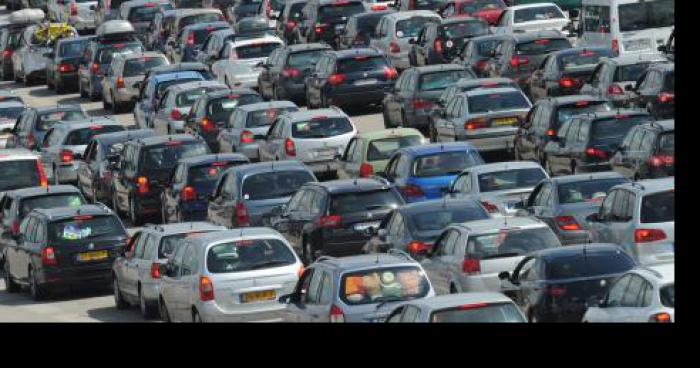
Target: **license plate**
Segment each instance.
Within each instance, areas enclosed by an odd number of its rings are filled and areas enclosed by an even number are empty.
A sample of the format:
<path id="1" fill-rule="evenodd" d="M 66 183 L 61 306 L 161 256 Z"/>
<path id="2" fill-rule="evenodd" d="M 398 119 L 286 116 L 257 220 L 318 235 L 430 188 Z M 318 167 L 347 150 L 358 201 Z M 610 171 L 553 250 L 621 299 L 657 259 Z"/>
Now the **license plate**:
<path id="1" fill-rule="evenodd" d="M 78 260 L 81 261 L 90 261 L 106 259 L 108 256 L 108 252 L 105 250 L 100 250 L 102 251 L 98 251 L 79 253 L 78 256 Z"/>
<path id="2" fill-rule="evenodd" d="M 354 225 L 354 229 L 357 231 L 364 231 L 369 228 L 371 227 L 378 228 L 380 224 L 380 220 L 375 222 L 362 223 L 356 224 Z"/>
<path id="3" fill-rule="evenodd" d="M 499 118 L 493 120 L 493 126 L 497 126 L 512 125 L 516 124 L 518 121 L 518 119 L 516 118 Z"/>
<path id="4" fill-rule="evenodd" d="M 275 290 L 265 290 L 263 291 L 257 291 L 253 292 L 245 293 L 241 295 L 241 299 L 243 303 L 247 303 L 261 301 L 273 300 L 276 298 L 276 294 Z"/>
<path id="5" fill-rule="evenodd" d="M 354 81 L 356 82 L 354 84 L 358 86 L 371 85 L 375 84 L 378 82 L 377 79 L 365 79 L 363 80 Z"/>
<path id="6" fill-rule="evenodd" d="M 326 149 L 317 151 L 318 156 L 334 156 L 336 151 L 335 149 L 329 148 L 331 149 Z"/>

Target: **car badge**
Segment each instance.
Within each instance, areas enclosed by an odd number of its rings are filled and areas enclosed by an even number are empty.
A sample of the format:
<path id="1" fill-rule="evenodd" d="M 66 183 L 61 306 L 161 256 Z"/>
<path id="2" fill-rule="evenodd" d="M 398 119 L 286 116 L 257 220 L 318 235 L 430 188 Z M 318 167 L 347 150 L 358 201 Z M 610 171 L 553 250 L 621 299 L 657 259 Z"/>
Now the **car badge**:
<path id="1" fill-rule="evenodd" d="M 94 250 L 94 243 L 90 243 L 88 246 L 89 251 L 90 250 Z"/>

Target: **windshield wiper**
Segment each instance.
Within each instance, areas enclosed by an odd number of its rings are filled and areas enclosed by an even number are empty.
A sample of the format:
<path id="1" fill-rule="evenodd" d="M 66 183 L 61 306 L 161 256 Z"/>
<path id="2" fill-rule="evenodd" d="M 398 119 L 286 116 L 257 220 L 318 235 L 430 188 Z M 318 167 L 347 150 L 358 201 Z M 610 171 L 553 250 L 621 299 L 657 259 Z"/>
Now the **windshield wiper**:
<path id="1" fill-rule="evenodd" d="M 520 253 L 512 252 L 510 253 L 501 253 L 493 255 L 485 256 L 484 255 L 481 259 L 483 260 L 488 259 L 492 259 L 501 258 L 518 256 L 523 255 Z"/>

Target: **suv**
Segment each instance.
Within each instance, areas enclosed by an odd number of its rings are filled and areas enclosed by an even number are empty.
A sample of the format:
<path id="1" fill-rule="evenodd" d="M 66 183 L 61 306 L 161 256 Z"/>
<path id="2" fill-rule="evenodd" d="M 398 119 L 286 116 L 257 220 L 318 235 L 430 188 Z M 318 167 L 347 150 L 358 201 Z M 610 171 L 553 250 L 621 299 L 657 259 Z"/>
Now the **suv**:
<path id="1" fill-rule="evenodd" d="M 278 35 L 289 45 L 293 44 L 296 39 L 295 36 L 295 32 L 302 20 L 302 10 L 306 4 L 306 0 L 287 0 L 284 5 L 276 22 L 276 30 Z"/>
<path id="2" fill-rule="evenodd" d="M 106 111 L 111 109 L 114 113 L 120 113 L 127 111 L 135 105 L 138 95 L 140 85 L 143 81 L 145 73 L 150 69 L 163 65 L 168 65 L 169 62 L 165 56 L 156 52 L 135 52 L 137 53 L 119 54 L 115 55 L 102 81 L 103 101 L 103 107 Z"/>
<path id="3" fill-rule="evenodd" d="M 484 20 L 476 18 L 467 17 L 465 18 L 458 18 L 444 19 L 439 23 L 434 23 L 430 22 L 425 24 L 420 32 L 416 41 L 410 40 L 409 42 L 412 46 L 409 52 L 409 61 L 412 66 L 422 66 L 426 65 L 450 63 L 456 57 L 463 46 L 470 38 L 486 35 L 490 32 L 488 25 Z"/>
<path id="4" fill-rule="evenodd" d="M 331 51 L 331 47 L 325 44 L 315 43 L 310 44 L 292 45 L 284 47 L 280 47 L 272 51 L 266 63 L 262 64 L 262 70 L 258 79 L 258 89 L 264 98 L 279 100 L 286 99 L 297 99 L 305 97 L 305 80 L 314 70 L 324 51 Z"/>
<path id="5" fill-rule="evenodd" d="M 650 66 L 639 78 L 634 88 L 635 96 L 631 104 L 640 108 L 645 108 L 656 120 L 665 119 L 673 119 L 675 112 L 675 64 L 671 62 L 669 63 L 661 63 Z"/>
<path id="6" fill-rule="evenodd" d="M 12 80 L 14 77 L 14 72 L 12 58 L 13 53 L 20 47 L 20 38 L 28 24 L 9 24 L 4 26 L 0 31 L 0 51 L 2 52 L 2 56 L 0 59 L 0 80 Z"/>
<path id="7" fill-rule="evenodd" d="M 612 169 L 634 180 L 674 176 L 675 166 L 675 145 L 674 120 L 664 120 L 641 125 L 632 128 L 610 161 Z"/>
<path id="8" fill-rule="evenodd" d="M 140 41 L 125 41 L 125 42 L 111 41 L 107 42 L 96 39 L 92 39 L 89 43 L 86 49 L 78 71 L 79 75 L 78 85 L 81 97 L 88 98 L 92 101 L 97 101 L 102 95 L 102 80 L 112 61 L 114 54 L 132 52 L 146 52 Z"/>
<path id="9" fill-rule="evenodd" d="M 310 0 L 302 10 L 301 24 L 297 28 L 297 43 L 303 43 L 324 42 L 334 47 L 336 43 L 336 36 L 342 33 L 349 17 L 356 14 L 365 12 L 365 4 L 360 0 L 349 0 L 345 1 L 329 0 Z"/>
<path id="10" fill-rule="evenodd" d="M 465 42 L 458 54 L 452 61 L 453 63 L 463 65 L 472 69 L 479 78 L 484 78 L 488 76 L 488 68 L 489 62 L 495 58 L 495 51 L 498 46 L 510 37 L 507 35 L 496 35 L 491 34 L 480 36 L 469 39 Z"/>
<path id="11" fill-rule="evenodd" d="M 23 149 L 4 149 L 0 151 L 0 170 L 2 170 L 2 176 L 0 176 L 0 198 L 5 191 L 37 186 L 48 186 L 48 181 L 40 158 L 36 153 Z"/>

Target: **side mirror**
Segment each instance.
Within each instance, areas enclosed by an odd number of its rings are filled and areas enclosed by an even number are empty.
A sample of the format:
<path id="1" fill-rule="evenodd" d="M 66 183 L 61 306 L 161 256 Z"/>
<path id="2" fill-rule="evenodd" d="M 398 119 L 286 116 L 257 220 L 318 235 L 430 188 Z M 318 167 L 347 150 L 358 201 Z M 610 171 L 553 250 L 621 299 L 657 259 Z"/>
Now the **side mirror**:
<path id="1" fill-rule="evenodd" d="M 666 45 L 661 45 L 659 46 L 658 46 L 657 50 L 663 53 L 667 52 L 667 48 Z"/>
<path id="2" fill-rule="evenodd" d="M 215 201 L 216 198 L 214 194 L 212 193 L 207 196 L 208 201 L 211 202 Z"/>
<path id="3" fill-rule="evenodd" d="M 338 153 L 334 156 L 334 160 L 341 161 L 343 161 L 343 155 Z"/>
<path id="4" fill-rule="evenodd" d="M 517 202 L 513 205 L 513 209 L 522 210 L 526 209 L 526 205 L 525 200 L 522 200 Z"/>
<path id="5" fill-rule="evenodd" d="M 587 222 L 600 222 L 600 218 L 598 213 L 594 213 L 592 214 L 587 216 L 586 219 Z"/>
<path id="6" fill-rule="evenodd" d="M 410 38 L 408 41 L 409 44 L 413 45 L 417 43 L 415 38 Z"/>
<path id="7" fill-rule="evenodd" d="M 376 235 L 381 238 L 385 238 L 388 234 L 388 233 L 387 229 L 383 228 L 376 230 Z"/>
<path id="8" fill-rule="evenodd" d="M 634 85 L 629 84 L 625 86 L 624 90 L 630 92 L 634 91 L 635 90 Z"/>
<path id="9" fill-rule="evenodd" d="M 498 278 L 501 280 L 510 280 L 510 273 L 507 271 L 503 271 L 498 274 Z"/>
<path id="10" fill-rule="evenodd" d="M 287 294 L 283 295 L 278 298 L 278 302 L 284 304 L 288 304 L 294 299 L 294 295 L 293 293 L 291 294 Z"/>

